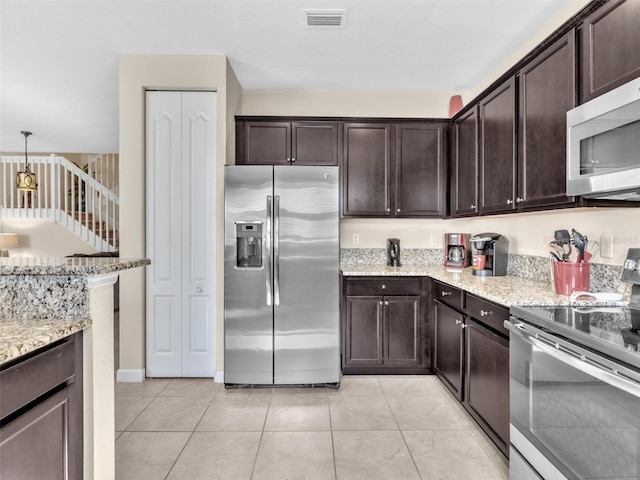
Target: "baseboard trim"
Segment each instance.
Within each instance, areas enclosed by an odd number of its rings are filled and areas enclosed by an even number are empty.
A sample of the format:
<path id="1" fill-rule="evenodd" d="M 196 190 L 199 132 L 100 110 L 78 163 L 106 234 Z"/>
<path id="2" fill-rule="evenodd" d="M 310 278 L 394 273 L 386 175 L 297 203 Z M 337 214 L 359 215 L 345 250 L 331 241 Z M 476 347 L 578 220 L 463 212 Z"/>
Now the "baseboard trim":
<path id="1" fill-rule="evenodd" d="M 224 383 L 224 371 L 216 371 L 214 374 L 214 382 L 217 383 Z"/>
<path id="2" fill-rule="evenodd" d="M 145 381 L 145 369 L 144 368 L 140 369 L 118 369 L 117 374 L 117 382 L 130 383 L 139 383 Z"/>

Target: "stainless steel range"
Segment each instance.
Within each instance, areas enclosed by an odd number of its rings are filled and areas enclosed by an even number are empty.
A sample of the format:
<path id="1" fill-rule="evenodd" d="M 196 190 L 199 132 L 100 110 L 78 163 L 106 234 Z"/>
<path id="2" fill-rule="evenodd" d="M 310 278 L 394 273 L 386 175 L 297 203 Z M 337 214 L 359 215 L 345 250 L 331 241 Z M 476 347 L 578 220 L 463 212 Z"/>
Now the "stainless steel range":
<path id="1" fill-rule="evenodd" d="M 640 304 L 636 303 L 640 287 L 640 249 L 631 249 L 625 266 L 624 281 L 634 283 L 631 303 L 627 306 L 566 307 L 548 306 L 511 307 L 512 319 L 504 324 L 510 329 L 510 479 L 640 479 Z"/>

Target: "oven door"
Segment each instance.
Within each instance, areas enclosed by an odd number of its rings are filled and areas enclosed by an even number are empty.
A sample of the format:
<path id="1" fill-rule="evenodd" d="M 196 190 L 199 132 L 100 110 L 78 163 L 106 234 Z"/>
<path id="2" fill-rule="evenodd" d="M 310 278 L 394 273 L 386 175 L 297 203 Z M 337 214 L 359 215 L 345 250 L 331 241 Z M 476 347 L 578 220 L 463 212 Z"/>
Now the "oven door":
<path id="1" fill-rule="evenodd" d="M 505 325 L 510 331 L 510 436 L 512 445 L 544 479 L 640 479 L 640 371 L 602 356 L 512 317 Z"/>

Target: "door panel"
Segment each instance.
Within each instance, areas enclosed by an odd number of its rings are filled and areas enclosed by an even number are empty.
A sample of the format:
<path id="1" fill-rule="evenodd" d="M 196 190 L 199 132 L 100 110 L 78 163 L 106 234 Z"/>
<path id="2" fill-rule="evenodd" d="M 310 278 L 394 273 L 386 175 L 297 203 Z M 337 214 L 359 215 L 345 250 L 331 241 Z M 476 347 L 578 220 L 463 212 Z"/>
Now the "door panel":
<path id="1" fill-rule="evenodd" d="M 419 296 L 411 297 L 385 297 L 386 320 L 384 337 L 385 351 L 384 359 L 386 364 L 415 365 L 419 365 L 419 350 L 420 330 L 419 326 L 420 300 Z"/>
<path id="2" fill-rule="evenodd" d="M 318 122 L 319 123 L 308 122 L 293 122 L 291 127 L 292 139 L 292 148 L 291 155 L 295 165 L 338 165 L 338 123 Z"/>
<path id="3" fill-rule="evenodd" d="M 338 211 L 339 202 L 338 183 L 338 167 L 309 166 L 296 168 L 275 166 L 274 171 L 274 230 L 279 230 L 279 237 L 274 233 L 274 286 L 279 286 L 279 302 L 274 309 L 274 380 L 275 384 L 330 383 L 339 381 L 339 234 Z"/>
<path id="4" fill-rule="evenodd" d="M 272 267 L 269 259 L 266 223 L 267 213 L 267 197 L 273 194 L 272 187 L 273 169 L 269 166 L 233 166 L 225 168 L 225 263 L 224 300 L 225 310 L 224 319 L 225 353 L 224 369 L 225 383 L 244 384 L 271 384 L 273 380 L 273 306 L 267 304 L 267 278 Z M 236 268 L 236 222 L 262 222 L 262 245 L 263 265 L 258 268 Z"/>
<path id="5" fill-rule="evenodd" d="M 248 122 L 246 125 L 246 143 L 245 147 L 246 157 L 246 163 L 251 164 L 262 164 L 266 165 L 281 164 L 287 164 L 287 160 L 291 157 L 291 124 L 288 122 Z"/>
<path id="6" fill-rule="evenodd" d="M 478 150 L 478 118 L 477 107 L 475 107 L 455 122 L 455 171 L 453 189 L 453 216 L 459 216 L 477 214 L 477 208 L 478 162 L 477 158 Z"/>
<path id="7" fill-rule="evenodd" d="M 346 296 L 346 302 L 345 335 L 346 349 L 345 365 L 383 365 L 383 353 L 382 326 L 384 309 L 382 297 L 374 296 Z"/>
<path id="8" fill-rule="evenodd" d="M 463 331 L 462 327 L 464 319 L 462 314 L 443 305 L 435 301 L 435 314 L 434 318 L 435 324 L 434 365 L 434 369 L 445 384 L 459 400 L 462 400 L 463 368 Z"/>
<path id="9" fill-rule="evenodd" d="M 147 282 L 147 336 L 146 373 L 150 376 L 181 376 L 181 293 L 182 285 L 181 189 L 182 170 L 180 166 L 181 156 L 181 92 L 147 92 L 146 141 L 146 151 L 147 213 L 146 217 L 147 255 L 152 261 L 146 270 Z"/>
<path id="10" fill-rule="evenodd" d="M 182 295 L 184 299 L 182 315 L 182 377 L 213 377 L 215 373 L 215 343 L 214 334 L 215 288 L 214 273 L 216 269 L 215 252 L 215 218 L 216 112 L 216 94 L 212 92 L 182 92 L 182 168 L 185 173 L 182 178 L 182 241 L 183 251 Z M 200 339 L 199 347 L 195 351 L 192 341 L 196 335 L 191 330 L 192 326 L 205 336 Z"/>

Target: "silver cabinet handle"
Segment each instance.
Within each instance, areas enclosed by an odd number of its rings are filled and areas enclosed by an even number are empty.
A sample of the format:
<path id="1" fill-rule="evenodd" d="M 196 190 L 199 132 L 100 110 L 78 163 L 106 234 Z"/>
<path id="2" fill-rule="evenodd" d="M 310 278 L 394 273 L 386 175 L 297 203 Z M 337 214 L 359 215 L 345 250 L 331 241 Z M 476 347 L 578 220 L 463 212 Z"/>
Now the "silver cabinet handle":
<path id="1" fill-rule="evenodd" d="M 462 323 L 462 321 L 458 319 L 455 320 L 456 325 L 458 325 Z"/>
<path id="2" fill-rule="evenodd" d="M 400 213 L 401 211 L 401 210 L 399 207 L 397 210 L 397 213 Z"/>
<path id="3" fill-rule="evenodd" d="M 200 287 L 197 287 L 196 289 L 196 293 L 201 294 L 203 291 L 204 290 Z"/>
<path id="4" fill-rule="evenodd" d="M 383 305 L 383 301 L 381 299 L 379 302 L 380 305 Z"/>
<path id="5" fill-rule="evenodd" d="M 280 196 L 274 196 L 274 305 L 280 305 L 279 272 L 279 240 L 280 218 Z"/>
<path id="6" fill-rule="evenodd" d="M 265 268 L 267 307 L 272 305 L 271 264 L 271 241 L 272 219 L 272 196 L 268 195 L 266 198 L 266 226 L 265 247 L 266 257 Z"/>
<path id="7" fill-rule="evenodd" d="M 461 327 L 463 329 L 467 328 L 469 326 L 466 324 L 462 324 Z"/>
<path id="8" fill-rule="evenodd" d="M 390 302 L 386 301 L 383 303 L 387 306 L 390 304 L 388 303 Z"/>
<path id="9" fill-rule="evenodd" d="M 488 311 L 480 310 L 480 315 L 483 316 L 488 316 L 492 315 L 493 312 L 492 311 Z"/>
<path id="10" fill-rule="evenodd" d="M 442 297 L 450 296 L 452 293 L 448 291 L 442 291 L 441 294 Z"/>
<path id="11" fill-rule="evenodd" d="M 509 205 L 513 203 L 514 202 L 510 199 L 507 199 L 506 202 L 507 205 Z"/>
<path id="12" fill-rule="evenodd" d="M 292 163 L 296 161 L 295 157 L 292 157 L 291 160 Z"/>
<path id="13" fill-rule="evenodd" d="M 386 208 L 386 212 L 390 212 L 390 208 Z"/>
<path id="14" fill-rule="evenodd" d="M 517 197 L 516 199 L 516 203 L 520 203 L 524 201 L 524 198 Z"/>
<path id="15" fill-rule="evenodd" d="M 287 157 L 286 161 L 288 162 L 286 163 L 291 163 L 291 158 L 289 157 Z"/>
<path id="16" fill-rule="evenodd" d="M 381 287 L 382 289 L 386 289 L 386 284 L 382 284 Z"/>
<path id="17" fill-rule="evenodd" d="M 471 209 L 476 209 L 476 205 L 472 204 L 470 206 Z"/>

